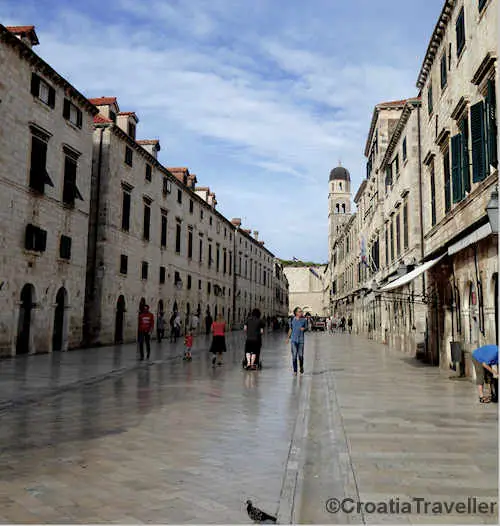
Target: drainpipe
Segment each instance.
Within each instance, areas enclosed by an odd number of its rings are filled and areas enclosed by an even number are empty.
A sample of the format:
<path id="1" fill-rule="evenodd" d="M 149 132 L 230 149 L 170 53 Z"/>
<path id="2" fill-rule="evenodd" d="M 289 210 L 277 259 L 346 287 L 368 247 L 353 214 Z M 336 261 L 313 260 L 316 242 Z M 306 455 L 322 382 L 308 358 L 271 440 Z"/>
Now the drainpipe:
<path id="1" fill-rule="evenodd" d="M 422 162 L 421 139 L 421 108 L 419 105 L 417 108 L 418 140 L 418 169 L 419 191 L 419 211 L 420 233 L 420 245 L 421 261 L 423 261 L 424 255 L 424 242 L 423 219 L 423 207 L 422 184 Z M 422 297 L 425 298 L 425 292 L 426 288 L 425 283 L 425 273 L 423 273 L 422 278 Z"/>

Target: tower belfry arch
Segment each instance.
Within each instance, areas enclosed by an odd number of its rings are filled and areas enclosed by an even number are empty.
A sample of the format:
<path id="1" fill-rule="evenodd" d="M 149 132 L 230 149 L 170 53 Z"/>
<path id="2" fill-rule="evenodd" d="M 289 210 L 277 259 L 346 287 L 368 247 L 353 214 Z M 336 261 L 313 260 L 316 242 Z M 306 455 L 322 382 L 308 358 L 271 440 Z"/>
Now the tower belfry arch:
<path id="1" fill-rule="evenodd" d="M 341 160 L 339 158 L 339 165 L 330 172 L 329 181 L 329 247 L 331 248 L 343 225 L 347 222 L 351 215 L 351 186 L 350 173 L 346 168 L 342 166 Z"/>

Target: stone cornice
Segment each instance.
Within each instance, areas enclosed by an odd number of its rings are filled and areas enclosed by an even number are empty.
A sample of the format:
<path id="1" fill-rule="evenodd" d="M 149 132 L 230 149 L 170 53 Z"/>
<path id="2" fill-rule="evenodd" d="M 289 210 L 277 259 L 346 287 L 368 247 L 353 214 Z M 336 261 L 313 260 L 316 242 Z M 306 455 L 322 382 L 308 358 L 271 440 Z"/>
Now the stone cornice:
<path id="1" fill-rule="evenodd" d="M 60 75 L 48 64 L 23 42 L 12 33 L 4 26 L 0 23 L 0 41 L 8 45 L 18 51 L 20 57 L 30 64 L 38 69 L 45 77 L 49 79 L 55 84 L 64 89 L 65 95 L 73 99 L 84 109 L 93 116 L 97 115 L 99 111 L 89 100 Z"/>
<path id="2" fill-rule="evenodd" d="M 417 80 L 416 86 L 420 90 L 424 87 L 430 71 L 434 62 L 435 57 L 440 45 L 455 6 L 457 0 L 446 0 L 431 37 Z"/>

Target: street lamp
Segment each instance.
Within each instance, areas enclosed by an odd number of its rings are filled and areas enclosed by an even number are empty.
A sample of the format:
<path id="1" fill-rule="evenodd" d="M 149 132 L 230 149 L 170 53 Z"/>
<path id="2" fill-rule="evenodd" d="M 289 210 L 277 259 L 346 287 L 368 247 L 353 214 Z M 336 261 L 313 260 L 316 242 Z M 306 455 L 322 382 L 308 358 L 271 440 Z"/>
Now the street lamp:
<path id="1" fill-rule="evenodd" d="M 486 211 L 488 216 L 488 219 L 494 234 L 497 234 L 499 230 L 498 199 L 498 190 L 499 189 L 495 188 L 492 193 L 489 201 L 486 207 Z"/>

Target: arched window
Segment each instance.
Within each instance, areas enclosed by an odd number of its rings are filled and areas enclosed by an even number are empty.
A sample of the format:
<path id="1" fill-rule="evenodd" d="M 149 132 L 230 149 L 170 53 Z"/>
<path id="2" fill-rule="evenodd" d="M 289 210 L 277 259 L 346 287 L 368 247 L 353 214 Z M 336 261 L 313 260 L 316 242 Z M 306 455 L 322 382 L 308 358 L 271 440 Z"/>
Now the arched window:
<path id="1" fill-rule="evenodd" d="M 342 204 L 342 213 L 346 214 L 345 213 L 346 211 L 346 207 L 345 204 Z"/>
<path id="2" fill-rule="evenodd" d="M 340 212 L 340 208 L 338 202 L 336 205 L 336 213 L 338 214 Z"/>
<path id="3" fill-rule="evenodd" d="M 342 190 L 342 182 L 340 182 L 339 185 L 339 189 Z"/>

